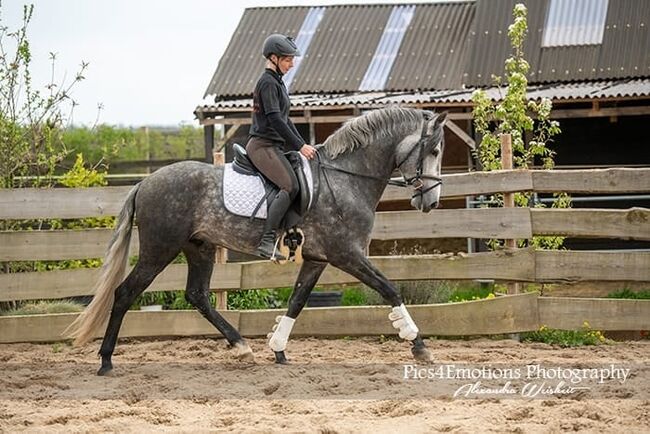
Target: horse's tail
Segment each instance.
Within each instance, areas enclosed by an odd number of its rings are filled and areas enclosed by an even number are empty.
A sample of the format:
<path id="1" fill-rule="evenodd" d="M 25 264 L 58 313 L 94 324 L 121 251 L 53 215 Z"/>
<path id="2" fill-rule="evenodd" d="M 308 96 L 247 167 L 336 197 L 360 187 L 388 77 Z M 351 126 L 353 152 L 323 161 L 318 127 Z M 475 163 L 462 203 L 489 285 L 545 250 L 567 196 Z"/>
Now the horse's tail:
<path id="1" fill-rule="evenodd" d="M 115 230 L 106 253 L 99 277 L 93 291 L 94 296 L 91 302 L 87 307 L 63 333 L 66 337 L 74 338 L 74 345 L 83 345 L 92 339 L 101 327 L 105 327 L 114 299 L 115 290 L 124 278 L 127 265 L 130 240 L 135 209 L 135 198 L 139 187 L 138 183 L 129 193 L 117 220 Z"/>

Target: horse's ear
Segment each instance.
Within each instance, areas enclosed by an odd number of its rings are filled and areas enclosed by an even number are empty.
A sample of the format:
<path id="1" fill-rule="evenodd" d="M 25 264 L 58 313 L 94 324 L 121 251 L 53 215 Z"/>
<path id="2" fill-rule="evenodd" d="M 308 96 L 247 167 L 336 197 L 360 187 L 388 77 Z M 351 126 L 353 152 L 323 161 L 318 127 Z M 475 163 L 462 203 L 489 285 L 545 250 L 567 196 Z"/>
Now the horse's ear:
<path id="1" fill-rule="evenodd" d="M 435 120 L 435 125 L 438 126 L 443 126 L 446 121 L 446 120 L 448 113 L 447 111 L 446 111 L 439 114 L 438 115 Z"/>

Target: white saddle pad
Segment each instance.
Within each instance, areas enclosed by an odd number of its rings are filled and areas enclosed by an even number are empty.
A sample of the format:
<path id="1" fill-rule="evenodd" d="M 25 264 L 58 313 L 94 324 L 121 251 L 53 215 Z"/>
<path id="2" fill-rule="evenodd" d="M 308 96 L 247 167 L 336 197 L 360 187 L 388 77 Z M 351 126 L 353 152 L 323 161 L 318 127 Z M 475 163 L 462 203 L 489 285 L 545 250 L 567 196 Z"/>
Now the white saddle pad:
<path id="1" fill-rule="evenodd" d="M 232 167 L 232 163 L 225 164 L 223 186 L 223 198 L 226 209 L 230 212 L 237 215 L 247 217 L 251 216 L 256 207 L 266 194 L 263 181 L 261 177 L 241 174 L 235 171 Z M 308 160 L 301 154 L 299 154 L 303 162 L 302 167 L 309 187 L 310 195 L 310 208 L 313 196 L 313 181 L 311 169 Z M 261 219 L 266 219 L 267 215 L 267 202 L 265 200 L 256 213 L 255 217 Z"/>

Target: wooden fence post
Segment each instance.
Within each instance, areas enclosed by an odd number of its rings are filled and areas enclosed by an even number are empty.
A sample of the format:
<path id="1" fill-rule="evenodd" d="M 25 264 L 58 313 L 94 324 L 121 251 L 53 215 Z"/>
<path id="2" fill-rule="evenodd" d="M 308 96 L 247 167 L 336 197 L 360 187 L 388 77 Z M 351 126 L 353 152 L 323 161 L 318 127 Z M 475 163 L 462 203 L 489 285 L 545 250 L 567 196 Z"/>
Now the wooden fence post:
<path id="1" fill-rule="evenodd" d="M 510 134 L 500 134 L 501 154 L 501 165 L 503 170 L 513 170 L 513 154 L 511 136 Z M 504 208 L 515 208 L 514 193 L 504 193 L 503 196 Z M 508 283 L 507 287 L 508 289 L 508 294 L 515 294 L 519 293 L 520 286 L 519 283 Z M 517 239 L 505 239 L 505 247 L 509 249 L 515 249 L 517 246 Z"/>
<path id="2" fill-rule="evenodd" d="M 217 291 L 216 294 L 216 306 L 215 306 L 217 310 L 227 310 L 227 301 L 228 293 L 225 291 Z M 227 250 L 221 247 L 217 247 L 215 257 L 215 264 L 225 264 L 227 261 Z M 214 152 L 213 157 L 214 165 L 225 165 L 225 154 L 222 152 Z"/>

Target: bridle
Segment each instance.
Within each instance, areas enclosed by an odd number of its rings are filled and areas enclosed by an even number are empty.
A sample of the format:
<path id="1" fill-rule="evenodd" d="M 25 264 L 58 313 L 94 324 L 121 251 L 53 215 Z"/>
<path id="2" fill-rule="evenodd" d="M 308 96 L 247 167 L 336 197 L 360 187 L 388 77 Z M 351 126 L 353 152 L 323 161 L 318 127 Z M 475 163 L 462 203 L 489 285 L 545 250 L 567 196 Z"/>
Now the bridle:
<path id="1" fill-rule="evenodd" d="M 421 197 L 429 191 L 443 184 L 442 177 L 433 175 L 423 174 L 424 148 L 429 137 L 425 135 L 428 124 L 425 118 L 418 142 L 413 146 L 399 164 L 396 164 L 401 173 L 401 167 L 417 149 L 419 153 L 415 176 L 408 178 L 402 173 L 403 180 L 395 179 L 389 179 L 388 184 L 394 186 L 406 188 L 413 185 L 414 191 L 412 198 Z M 362 173 L 353 172 L 330 164 L 322 161 L 320 155 L 318 148 L 316 153 L 317 159 L 317 167 L 335 171 L 359 177 L 382 181 L 386 180 L 384 178 Z M 339 218 L 342 218 L 339 207 L 336 201 L 336 197 L 333 193 L 326 171 L 322 171 L 326 184 L 332 195 L 339 214 Z M 425 179 L 436 181 L 432 185 L 423 190 Z M 320 178 L 320 170 L 318 175 Z"/>
<path id="2" fill-rule="evenodd" d="M 423 125 L 420 139 L 411 149 L 397 166 L 401 173 L 401 167 L 410 157 L 414 153 L 416 149 L 419 151 L 418 161 L 415 175 L 409 178 L 402 174 L 404 180 L 389 180 L 389 184 L 392 185 L 405 188 L 412 185 L 415 191 L 411 198 L 422 196 L 429 191 L 443 184 L 442 177 L 433 175 L 423 174 L 424 151 L 426 142 L 428 138 L 426 135 L 427 122 L 425 121 Z M 424 184 L 423 179 L 427 179 L 436 181 L 430 186 L 423 190 Z"/>

